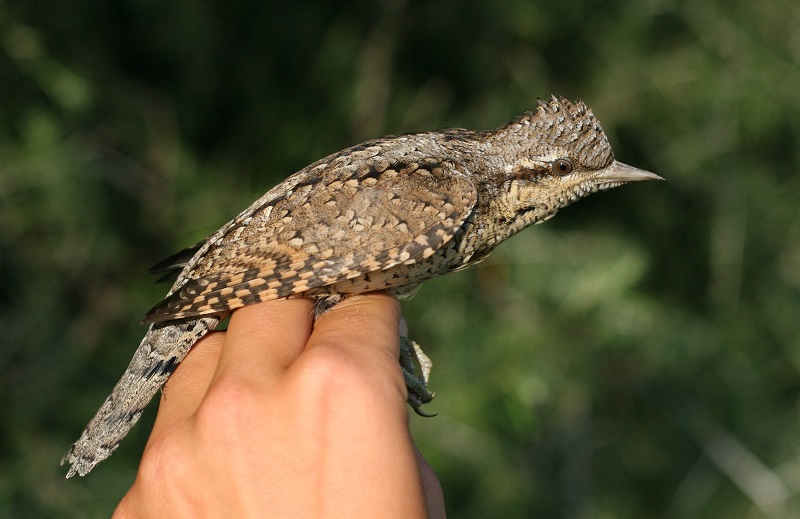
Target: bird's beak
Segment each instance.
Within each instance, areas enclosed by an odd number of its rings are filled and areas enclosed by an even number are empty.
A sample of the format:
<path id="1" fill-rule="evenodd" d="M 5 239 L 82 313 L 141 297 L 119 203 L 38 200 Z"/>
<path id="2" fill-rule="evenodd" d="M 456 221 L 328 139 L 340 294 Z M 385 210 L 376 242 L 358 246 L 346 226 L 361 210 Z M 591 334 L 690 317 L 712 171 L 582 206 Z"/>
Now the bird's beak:
<path id="1" fill-rule="evenodd" d="M 633 167 L 617 161 L 614 161 L 611 165 L 600 171 L 594 180 L 606 183 L 627 182 L 651 180 L 665 180 L 661 177 L 651 172 Z"/>

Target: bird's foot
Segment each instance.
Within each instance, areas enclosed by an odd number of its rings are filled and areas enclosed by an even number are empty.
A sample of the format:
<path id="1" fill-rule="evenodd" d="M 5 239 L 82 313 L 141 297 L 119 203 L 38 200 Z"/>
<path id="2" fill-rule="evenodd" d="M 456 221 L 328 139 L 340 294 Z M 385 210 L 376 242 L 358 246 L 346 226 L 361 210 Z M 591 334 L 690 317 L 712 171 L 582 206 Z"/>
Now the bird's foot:
<path id="1" fill-rule="evenodd" d="M 432 363 L 417 343 L 404 336 L 400 336 L 400 360 L 408 393 L 407 401 L 418 416 L 431 417 L 437 415 L 427 413 L 421 410 L 421 406 L 430 402 L 434 397 L 434 393 L 427 389 Z"/>

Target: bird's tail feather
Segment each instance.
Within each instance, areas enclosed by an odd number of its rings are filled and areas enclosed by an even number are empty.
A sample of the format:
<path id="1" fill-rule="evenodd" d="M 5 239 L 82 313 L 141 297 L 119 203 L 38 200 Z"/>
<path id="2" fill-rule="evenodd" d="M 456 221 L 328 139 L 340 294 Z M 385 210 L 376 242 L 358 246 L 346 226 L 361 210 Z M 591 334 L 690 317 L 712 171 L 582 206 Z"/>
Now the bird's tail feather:
<path id="1" fill-rule="evenodd" d="M 98 463 L 110 456 L 134 425 L 151 399 L 163 386 L 194 344 L 220 322 L 217 316 L 180 321 L 167 321 L 151 325 L 123 375 L 94 417 L 63 458 L 61 464 L 67 463 L 71 465 L 66 477 L 70 477 L 77 473 L 81 476 L 88 474 Z"/>

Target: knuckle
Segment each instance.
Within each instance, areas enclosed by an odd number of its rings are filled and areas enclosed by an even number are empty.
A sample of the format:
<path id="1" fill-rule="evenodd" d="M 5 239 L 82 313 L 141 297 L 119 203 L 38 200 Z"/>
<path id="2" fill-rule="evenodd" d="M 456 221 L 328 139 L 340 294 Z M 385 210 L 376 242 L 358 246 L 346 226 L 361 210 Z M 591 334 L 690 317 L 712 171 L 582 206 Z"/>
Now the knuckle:
<path id="1" fill-rule="evenodd" d="M 299 396 L 315 404 L 326 403 L 330 405 L 347 407 L 366 406 L 370 405 L 369 401 L 380 391 L 382 385 L 375 374 L 350 358 L 347 353 L 331 348 L 316 348 L 311 354 L 306 356 L 302 365 L 297 374 L 297 383 L 302 392 Z"/>
<path id="2" fill-rule="evenodd" d="M 202 437 L 208 438 L 211 442 L 229 442 L 241 437 L 252 425 L 252 413 L 258 412 L 255 408 L 258 404 L 258 393 L 252 385 L 242 381 L 234 380 L 227 380 L 221 383 L 216 384 L 210 389 L 197 411 L 195 418 L 195 424 Z"/>

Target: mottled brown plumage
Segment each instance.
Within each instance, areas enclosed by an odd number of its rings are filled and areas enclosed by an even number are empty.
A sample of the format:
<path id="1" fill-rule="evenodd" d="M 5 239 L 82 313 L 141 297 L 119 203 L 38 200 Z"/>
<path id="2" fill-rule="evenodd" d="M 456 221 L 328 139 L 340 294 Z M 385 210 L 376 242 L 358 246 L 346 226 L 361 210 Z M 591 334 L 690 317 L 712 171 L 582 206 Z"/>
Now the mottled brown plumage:
<path id="1" fill-rule="evenodd" d="M 423 281 L 464 268 L 486 258 L 499 243 L 530 224 L 545 221 L 566 205 L 593 192 L 631 181 L 657 179 L 656 175 L 616 162 L 605 134 L 588 108 L 582 103 L 555 98 L 539 104 L 537 110 L 497 130 L 486 132 L 454 130 L 387 137 L 369 141 L 322 159 L 288 178 L 203 242 L 157 265 L 153 271 L 178 275 L 167 297 L 147 313 L 144 321 L 152 324 L 125 374 L 64 460 L 72 465 L 67 475 L 86 474 L 117 447 L 148 403 L 196 341 L 234 309 L 257 302 L 286 297 L 308 296 L 316 298 L 323 310 L 347 295 L 385 289 L 399 297 L 410 297 Z M 412 393 L 424 392 L 424 380 Z"/>

